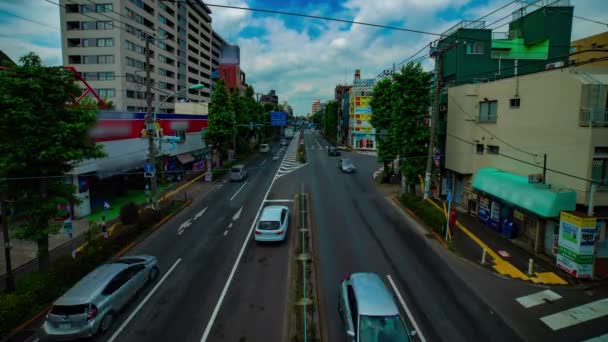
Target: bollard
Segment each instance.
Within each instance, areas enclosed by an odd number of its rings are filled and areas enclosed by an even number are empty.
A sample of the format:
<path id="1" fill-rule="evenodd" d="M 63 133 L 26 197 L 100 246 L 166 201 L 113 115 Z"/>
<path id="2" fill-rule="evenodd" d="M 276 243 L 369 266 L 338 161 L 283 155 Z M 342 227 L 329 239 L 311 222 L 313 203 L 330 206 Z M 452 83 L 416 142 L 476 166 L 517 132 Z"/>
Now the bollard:
<path id="1" fill-rule="evenodd" d="M 533 275 L 533 259 L 531 258 L 529 259 L 528 270 L 528 275 Z"/>
<path id="2" fill-rule="evenodd" d="M 487 252 L 485 248 L 484 247 L 482 255 L 481 264 L 484 265 L 486 264 L 486 256 Z"/>

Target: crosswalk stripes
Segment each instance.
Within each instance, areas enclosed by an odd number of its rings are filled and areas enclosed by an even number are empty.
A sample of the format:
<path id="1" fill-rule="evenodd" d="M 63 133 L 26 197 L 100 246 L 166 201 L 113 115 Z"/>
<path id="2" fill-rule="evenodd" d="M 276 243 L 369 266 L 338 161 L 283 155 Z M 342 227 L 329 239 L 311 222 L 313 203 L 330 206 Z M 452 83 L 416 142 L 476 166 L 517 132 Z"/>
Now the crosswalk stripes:
<path id="1" fill-rule="evenodd" d="M 373 151 L 357 150 L 359 151 L 354 151 L 359 154 L 364 155 L 370 156 L 377 157 L 377 151 Z"/>
<path id="2" fill-rule="evenodd" d="M 302 167 L 307 164 L 300 163 L 297 159 L 297 143 L 299 140 L 299 132 L 292 140 L 288 147 L 287 146 L 286 154 L 282 161 L 275 179 L 279 178 Z"/>
<path id="3" fill-rule="evenodd" d="M 547 327 L 554 331 L 570 327 L 589 321 L 600 318 L 608 318 L 608 298 L 604 298 L 599 300 L 569 308 L 558 312 L 554 312 L 539 318 Z M 563 298 L 561 295 L 551 290 L 545 290 L 516 298 L 514 299 L 526 309 L 533 310 L 542 305 L 548 303 L 553 303 Z M 608 335 L 594 337 L 590 341 L 603 341 Z M 546 310 L 547 306 L 543 306 L 544 310 Z"/>

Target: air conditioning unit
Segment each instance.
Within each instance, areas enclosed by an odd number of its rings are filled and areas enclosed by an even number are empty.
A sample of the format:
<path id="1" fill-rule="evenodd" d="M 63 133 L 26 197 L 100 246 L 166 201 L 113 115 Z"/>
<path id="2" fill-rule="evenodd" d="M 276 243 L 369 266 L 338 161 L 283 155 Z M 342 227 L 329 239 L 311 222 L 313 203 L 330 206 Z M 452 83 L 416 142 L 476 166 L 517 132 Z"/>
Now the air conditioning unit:
<path id="1" fill-rule="evenodd" d="M 546 65 L 546 70 L 549 70 L 562 67 L 564 66 L 564 62 L 562 61 L 557 61 L 559 62 L 550 63 Z"/>

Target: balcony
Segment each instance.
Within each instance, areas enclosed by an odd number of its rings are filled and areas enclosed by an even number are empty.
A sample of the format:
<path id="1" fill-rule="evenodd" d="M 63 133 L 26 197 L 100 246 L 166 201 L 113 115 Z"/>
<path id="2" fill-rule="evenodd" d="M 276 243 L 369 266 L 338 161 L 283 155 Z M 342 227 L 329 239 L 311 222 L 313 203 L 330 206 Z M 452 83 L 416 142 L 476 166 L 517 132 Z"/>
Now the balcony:
<path id="1" fill-rule="evenodd" d="M 598 127 L 608 127 L 608 109 L 604 108 L 598 109 L 585 108 L 581 108 L 579 115 L 579 126 L 588 126 L 590 125 Z"/>

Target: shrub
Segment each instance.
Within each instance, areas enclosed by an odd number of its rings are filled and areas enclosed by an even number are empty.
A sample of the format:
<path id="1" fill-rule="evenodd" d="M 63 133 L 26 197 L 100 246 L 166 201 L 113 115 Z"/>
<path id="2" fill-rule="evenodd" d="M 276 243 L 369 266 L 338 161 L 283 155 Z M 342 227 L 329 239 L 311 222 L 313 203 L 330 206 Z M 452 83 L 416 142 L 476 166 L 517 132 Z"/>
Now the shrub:
<path id="1" fill-rule="evenodd" d="M 447 222 L 443 212 L 440 211 L 431 204 L 427 202 L 421 198 L 410 194 L 405 194 L 400 197 L 401 202 L 408 208 L 414 212 L 422 221 L 432 228 L 437 232 L 442 232 Z"/>
<path id="2" fill-rule="evenodd" d="M 137 205 L 133 202 L 129 202 L 122 207 L 120 213 L 120 218 L 122 223 L 127 225 L 131 225 L 137 223 L 139 218 L 139 209 Z"/>
<path id="3" fill-rule="evenodd" d="M 151 208 L 144 208 L 139 215 L 138 224 L 138 226 L 143 227 L 150 227 L 156 222 L 160 220 L 159 216 L 161 215 L 159 211 L 156 211 Z"/>

